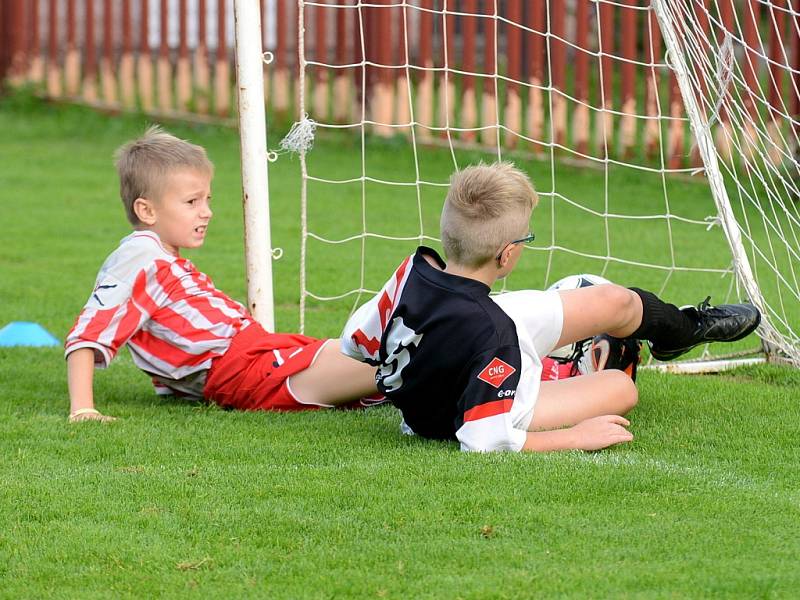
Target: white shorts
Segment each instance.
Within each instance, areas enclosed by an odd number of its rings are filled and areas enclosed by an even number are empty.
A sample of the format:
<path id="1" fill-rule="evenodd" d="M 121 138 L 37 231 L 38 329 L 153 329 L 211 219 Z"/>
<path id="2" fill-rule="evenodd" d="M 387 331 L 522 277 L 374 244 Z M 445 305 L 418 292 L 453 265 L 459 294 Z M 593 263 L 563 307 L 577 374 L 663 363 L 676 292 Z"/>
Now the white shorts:
<path id="1" fill-rule="evenodd" d="M 526 335 L 539 357 L 547 356 L 555 347 L 561 335 L 563 327 L 563 306 L 559 293 L 555 291 L 524 290 L 502 293 L 491 297 L 517 324 L 518 335 Z"/>
<path id="2" fill-rule="evenodd" d="M 538 396 L 542 370 L 542 358 L 551 352 L 556 346 L 561 335 L 563 326 L 563 306 L 559 293 L 554 291 L 523 290 L 495 295 L 491 297 L 515 323 L 519 342 L 522 364 L 522 371 L 512 410 L 512 417 L 515 428 L 527 429 L 531 421 Z"/>

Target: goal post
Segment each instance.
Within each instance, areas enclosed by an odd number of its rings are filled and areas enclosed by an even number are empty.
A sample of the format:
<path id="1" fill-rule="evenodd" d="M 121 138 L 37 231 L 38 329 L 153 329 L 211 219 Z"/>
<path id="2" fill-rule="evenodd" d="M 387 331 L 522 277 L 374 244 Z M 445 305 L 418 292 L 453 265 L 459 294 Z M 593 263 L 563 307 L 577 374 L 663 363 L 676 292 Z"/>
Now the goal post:
<path id="1" fill-rule="evenodd" d="M 244 229 L 248 311 L 269 331 L 275 331 L 272 268 L 272 252 L 270 228 L 266 124 L 264 95 L 263 56 L 261 21 L 261 9 L 259 0 L 234 0 L 236 68 L 244 216 Z"/>
<path id="2" fill-rule="evenodd" d="M 494 291 L 546 287 L 566 275 L 585 272 L 650 289 L 677 304 L 697 303 L 710 294 L 715 304 L 750 300 L 765 316 L 757 335 L 732 345 L 708 345 L 693 351 L 694 371 L 713 369 L 724 359 L 755 355 L 800 366 L 800 91 L 800 0 L 689 0 L 677 3 L 664 0 L 371 0 L 286 0 L 269 13 L 277 32 L 277 65 L 297 65 L 295 117 L 304 132 L 318 132 L 313 151 L 300 150 L 301 194 L 300 323 L 317 334 L 315 319 L 329 309 L 343 318 L 380 287 L 393 268 L 419 244 L 439 245 L 438 216 L 451 172 L 478 160 L 512 160 L 532 176 L 540 201 L 532 221 L 538 237 L 513 275 Z M 268 104 L 278 111 L 276 85 L 284 80 L 275 70 Z"/>
<path id="3" fill-rule="evenodd" d="M 730 248 L 737 277 L 748 298 L 763 313 L 758 332 L 767 354 L 800 366 L 800 329 L 796 320 L 790 323 L 783 305 L 782 290 L 794 305 L 800 304 L 797 276 L 800 266 L 798 191 L 797 136 L 798 114 L 794 113 L 800 91 L 797 87 L 798 71 L 797 40 L 791 49 L 791 40 L 800 36 L 798 6 L 782 0 L 747 2 L 740 18 L 746 25 L 737 27 L 733 5 L 724 0 L 715 12 L 700 0 L 684 3 L 653 0 L 652 5 L 667 47 L 670 66 L 675 74 L 704 170 Z M 771 261 L 752 234 L 749 223 L 740 223 L 733 209 L 726 184 L 726 173 L 734 190 L 759 209 L 762 202 L 771 204 L 772 216 L 761 213 L 769 249 L 773 249 L 773 240 L 782 245 L 789 260 L 782 270 L 779 260 Z M 747 239 L 755 259 L 761 258 L 762 270 L 771 269 L 763 278 L 777 277 L 778 289 L 771 299 L 765 298 L 743 242 Z M 770 38 L 769 54 L 764 53 L 765 45 L 757 31 L 759 9 L 764 9 Z M 751 179 L 754 175 L 761 183 L 747 187 L 737 177 L 736 162 Z M 753 63 L 759 60 L 766 62 L 766 77 L 760 80 Z M 787 84 L 789 104 L 778 93 Z M 715 144 L 712 129 L 715 125 L 719 130 L 719 145 Z M 742 62 L 736 61 L 736 45 L 745 58 Z M 764 188 L 764 198 L 758 198 L 761 184 Z M 786 27 L 787 16 L 792 22 Z"/>

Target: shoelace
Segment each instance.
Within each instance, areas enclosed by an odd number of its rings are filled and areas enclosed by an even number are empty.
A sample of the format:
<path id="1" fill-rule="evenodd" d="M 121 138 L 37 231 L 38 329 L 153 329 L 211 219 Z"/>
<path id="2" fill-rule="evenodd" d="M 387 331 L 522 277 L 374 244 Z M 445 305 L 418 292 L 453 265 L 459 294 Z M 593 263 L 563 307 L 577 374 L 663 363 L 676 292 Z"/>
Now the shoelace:
<path id="1" fill-rule="evenodd" d="M 707 296 L 706 299 L 697 305 L 697 310 L 700 311 L 706 310 L 710 308 L 714 308 L 710 305 L 711 296 Z"/>
<path id="2" fill-rule="evenodd" d="M 709 319 L 718 318 L 729 316 L 729 313 L 716 307 L 711 305 L 710 302 L 711 296 L 709 296 L 696 306 L 696 314 L 699 321 L 704 325 L 706 324 Z"/>

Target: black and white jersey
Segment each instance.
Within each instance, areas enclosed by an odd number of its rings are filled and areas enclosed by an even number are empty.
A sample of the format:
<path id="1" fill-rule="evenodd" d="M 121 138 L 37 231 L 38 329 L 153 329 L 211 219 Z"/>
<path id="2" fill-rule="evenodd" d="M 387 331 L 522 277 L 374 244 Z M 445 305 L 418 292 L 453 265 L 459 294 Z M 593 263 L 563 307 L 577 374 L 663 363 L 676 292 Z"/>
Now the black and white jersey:
<path id="1" fill-rule="evenodd" d="M 342 351 L 349 356 L 376 366 L 378 387 L 401 411 L 406 425 L 416 434 L 435 439 L 459 439 L 462 449 L 479 451 L 520 450 L 524 443 L 538 393 L 541 368 L 539 357 L 552 349 L 561 332 L 561 304 L 556 292 L 516 292 L 491 298 L 485 283 L 443 272 L 445 264 L 434 250 L 421 247 L 402 263 L 377 296 L 358 309 L 347 323 L 341 341 Z"/>

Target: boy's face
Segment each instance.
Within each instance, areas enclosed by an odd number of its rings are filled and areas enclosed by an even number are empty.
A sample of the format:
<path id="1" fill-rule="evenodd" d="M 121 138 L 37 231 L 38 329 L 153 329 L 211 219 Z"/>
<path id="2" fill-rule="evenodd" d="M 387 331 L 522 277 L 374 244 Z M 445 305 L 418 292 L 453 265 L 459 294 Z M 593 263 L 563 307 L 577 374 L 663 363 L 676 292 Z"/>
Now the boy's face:
<path id="1" fill-rule="evenodd" d="M 159 197 L 147 202 L 148 206 L 143 210 L 145 218 L 139 217 L 148 229 L 157 233 L 166 249 L 177 256 L 180 248 L 193 248 L 200 247 L 204 241 L 208 224 L 213 214 L 210 207 L 210 176 L 206 172 L 190 169 L 181 169 L 168 175 Z"/>

